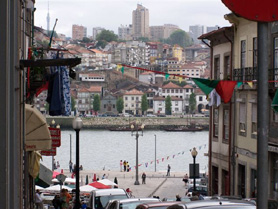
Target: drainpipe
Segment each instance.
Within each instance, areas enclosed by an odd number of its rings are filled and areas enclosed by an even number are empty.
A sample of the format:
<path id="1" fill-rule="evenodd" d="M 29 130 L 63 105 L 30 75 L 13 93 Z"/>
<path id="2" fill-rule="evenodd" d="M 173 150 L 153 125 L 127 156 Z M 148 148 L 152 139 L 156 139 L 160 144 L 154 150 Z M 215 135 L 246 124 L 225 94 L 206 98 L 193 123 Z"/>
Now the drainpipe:
<path id="1" fill-rule="evenodd" d="M 234 119 L 235 119 L 235 93 L 233 93 L 233 102 L 230 102 L 229 105 L 229 147 L 228 166 L 228 178 L 229 186 L 229 194 L 227 195 L 231 195 L 231 190 L 230 186 L 233 185 L 234 185 L 235 180 L 234 177 L 235 176 L 234 174 L 235 166 L 233 161 L 233 176 L 232 174 L 233 179 L 233 183 L 232 185 L 231 182 L 231 160 L 234 150 L 232 147 L 232 136 L 234 142 L 235 124 L 233 127 L 233 136 L 231 131 L 232 127 L 232 119 Z M 232 72 L 232 66 L 233 48 L 233 42 L 226 34 L 225 29 L 223 32 L 224 37 L 230 42 L 231 46 L 230 65 L 230 78 L 231 80 Z M 232 193 L 234 196 L 234 187 L 231 188 L 233 189 Z M 234 113 L 234 114 L 233 118 L 232 117 L 232 113 Z M 232 152 L 231 147 L 233 150 Z"/>
<path id="2" fill-rule="evenodd" d="M 208 177 L 209 175 L 208 184 L 208 195 L 212 195 L 212 167 L 211 169 L 212 163 L 211 161 L 212 157 L 212 126 L 212 121 L 213 117 L 212 114 L 210 114 L 209 119 L 209 152 L 208 150 L 209 163 L 208 168 L 209 166 Z M 211 52 L 210 54 L 211 64 L 210 63 L 211 69 L 210 76 L 212 79 L 212 75 L 213 59 L 213 48 L 207 43 L 202 39 L 202 42 L 209 47 Z M 212 113 L 212 107 L 210 107 L 210 113 Z"/>

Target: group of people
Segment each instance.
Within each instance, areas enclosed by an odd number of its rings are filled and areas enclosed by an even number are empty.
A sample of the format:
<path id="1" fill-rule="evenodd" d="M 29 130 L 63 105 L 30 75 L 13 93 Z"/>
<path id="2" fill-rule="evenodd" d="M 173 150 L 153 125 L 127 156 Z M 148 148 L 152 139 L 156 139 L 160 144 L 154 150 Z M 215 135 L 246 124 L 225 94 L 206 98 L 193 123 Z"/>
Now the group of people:
<path id="1" fill-rule="evenodd" d="M 59 161 L 56 162 L 54 158 L 53 160 L 53 169 L 55 170 L 60 168 L 60 166 Z"/>
<path id="2" fill-rule="evenodd" d="M 71 208 L 70 203 L 71 200 L 72 202 L 72 196 L 69 194 L 67 189 L 62 189 L 60 193 L 60 195 L 55 195 L 54 200 L 53 198 L 52 203 L 55 209 L 67 209 Z"/>
<path id="3" fill-rule="evenodd" d="M 125 160 L 124 161 L 120 160 L 120 170 L 122 173 L 122 171 L 127 172 L 131 171 L 130 170 L 129 162 Z"/>

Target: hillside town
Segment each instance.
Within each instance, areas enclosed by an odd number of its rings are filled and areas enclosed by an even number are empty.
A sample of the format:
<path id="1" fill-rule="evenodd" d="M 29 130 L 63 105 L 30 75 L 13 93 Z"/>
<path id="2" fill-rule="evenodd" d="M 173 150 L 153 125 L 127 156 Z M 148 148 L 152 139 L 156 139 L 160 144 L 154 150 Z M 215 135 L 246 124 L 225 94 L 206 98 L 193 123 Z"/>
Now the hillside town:
<path id="1" fill-rule="evenodd" d="M 130 13 L 130 25 L 119 25 L 117 34 L 101 25 L 90 28 L 73 23 L 71 30 L 72 34 L 70 38 L 55 29 L 58 19 L 51 30 L 49 8 L 47 15 L 47 29 L 34 25 L 35 0 L 15 1 L 14 5 L 4 2 L 0 14 L 6 32 L 0 38 L 0 56 L 3 69 L 0 85 L 3 101 L 0 106 L 3 113 L 0 117 L 2 143 L 1 148 L 2 168 L 0 172 L 3 194 L 0 198 L 1 208 L 70 208 L 113 209 L 117 206 L 137 202 L 128 209 L 167 208 L 171 209 L 188 208 L 203 208 L 209 205 L 213 208 L 221 208 L 222 204 L 231 208 L 278 208 L 278 93 L 277 89 L 278 47 L 278 20 L 261 22 L 243 17 L 232 10 L 223 17 L 230 25 L 225 27 L 198 25 L 190 25 L 188 33 L 175 24 L 150 25 L 151 11 L 139 2 Z M 113 130 L 95 130 L 94 125 L 107 122 L 114 123 Z M 73 133 L 75 137 L 75 158 L 72 158 L 72 137 Z M 196 126 L 198 120 L 208 125 L 208 130 Z M 164 156 L 157 156 L 157 139 Z M 194 121 L 194 127 L 189 128 L 190 120 Z M 87 29 L 92 30 L 92 36 L 87 35 Z M 178 120 L 179 126 L 171 126 Z M 262 23 L 265 30 L 262 38 Z M 70 124 L 73 130 L 67 130 Z M 59 204 L 55 206 L 56 198 Z"/>

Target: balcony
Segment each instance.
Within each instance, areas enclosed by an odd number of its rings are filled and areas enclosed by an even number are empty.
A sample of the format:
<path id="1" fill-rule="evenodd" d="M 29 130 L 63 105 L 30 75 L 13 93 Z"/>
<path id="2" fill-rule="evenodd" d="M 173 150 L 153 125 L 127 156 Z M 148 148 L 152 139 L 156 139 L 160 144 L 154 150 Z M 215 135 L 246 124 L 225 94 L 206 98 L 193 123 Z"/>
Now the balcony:
<path id="1" fill-rule="evenodd" d="M 249 68 L 245 68 L 233 69 L 233 80 L 236 81 L 250 81 L 257 80 L 258 76 L 257 69 L 257 67 L 247 67 Z M 278 68 L 273 68 L 275 69 L 268 69 L 268 73 L 269 81 L 278 81 Z M 273 89 L 278 88 L 278 82 L 269 82 L 269 89 L 275 90 Z"/>

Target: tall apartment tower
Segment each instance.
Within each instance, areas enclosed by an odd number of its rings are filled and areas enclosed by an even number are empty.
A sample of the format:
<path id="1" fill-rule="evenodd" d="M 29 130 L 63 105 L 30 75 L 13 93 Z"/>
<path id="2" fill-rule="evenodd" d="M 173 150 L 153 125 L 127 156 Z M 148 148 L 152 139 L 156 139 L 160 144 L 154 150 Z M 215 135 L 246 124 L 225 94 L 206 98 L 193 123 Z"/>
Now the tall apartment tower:
<path id="1" fill-rule="evenodd" d="M 77 25 L 75 23 L 72 27 L 72 39 L 75 40 L 81 40 L 84 38 L 82 37 L 87 37 L 87 28 L 81 25 Z"/>
<path id="2" fill-rule="evenodd" d="M 134 39 L 136 39 L 140 37 L 148 37 L 150 36 L 149 29 L 149 10 L 141 5 L 142 4 L 137 4 L 137 9 L 133 11 L 132 16 L 132 35 Z"/>
<path id="3" fill-rule="evenodd" d="M 201 25 L 195 25 L 193 26 L 189 26 L 189 34 L 193 40 L 195 44 L 200 43 L 201 43 L 201 40 L 198 40 L 198 36 L 199 37 L 206 32 L 205 30 L 205 26 Z"/>

